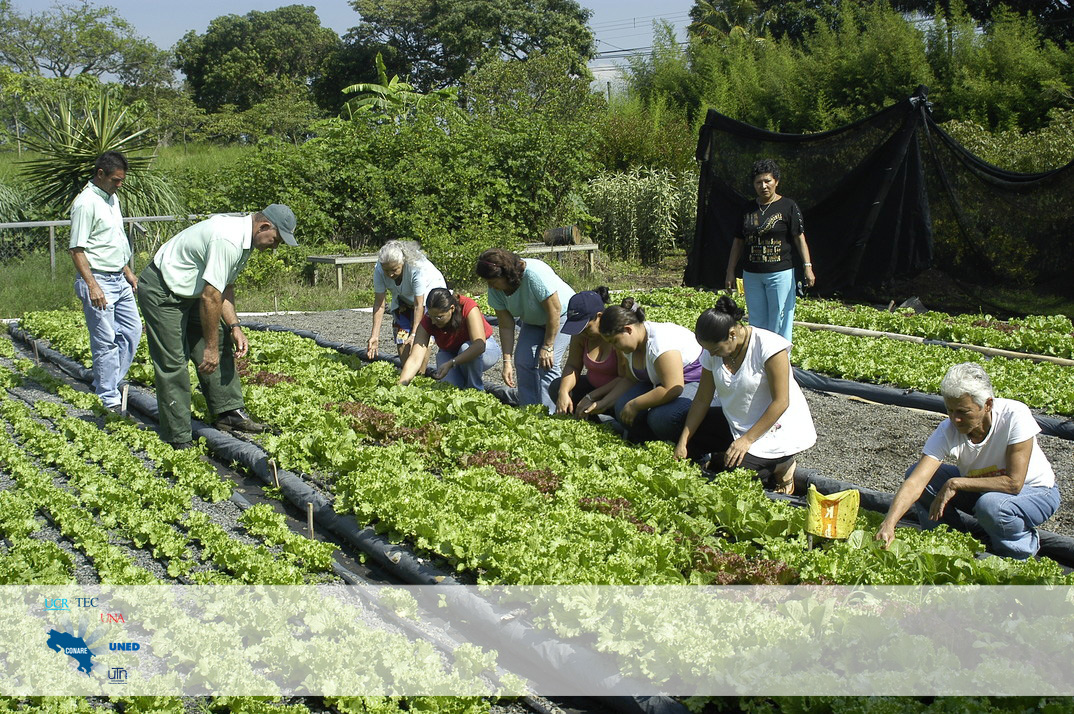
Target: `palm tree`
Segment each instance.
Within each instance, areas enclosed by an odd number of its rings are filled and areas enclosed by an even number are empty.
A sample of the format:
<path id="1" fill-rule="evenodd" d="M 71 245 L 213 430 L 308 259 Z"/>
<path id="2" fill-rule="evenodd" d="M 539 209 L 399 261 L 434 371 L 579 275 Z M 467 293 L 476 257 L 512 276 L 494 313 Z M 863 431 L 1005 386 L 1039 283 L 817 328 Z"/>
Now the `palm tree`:
<path id="1" fill-rule="evenodd" d="M 692 22 L 687 29 L 691 35 L 700 39 L 714 39 L 724 37 L 737 36 L 763 42 L 769 17 L 768 10 L 761 10 L 756 0 L 698 0 L 690 12 Z"/>
<path id="2" fill-rule="evenodd" d="M 32 203 L 65 215 L 71 203 L 91 176 L 97 157 L 108 151 L 121 151 L 128 157 L 130 179 L 123 188 L 123 201 L 128 215 L 172 215 L 182 212 L 182 206 L 174 189 L 160 176 L 150 172 L 155 142 L 146 135 L 147 129 L 136 129 L 139 117 L 128 107 L 121 107 L 117 94 L 110 87 L 102 87 L 91 92 L 39 102 L 38 110 L 26 123 L 25 145 L 41 157 L 21 162 L 20 170 L 30 187 Z"/>

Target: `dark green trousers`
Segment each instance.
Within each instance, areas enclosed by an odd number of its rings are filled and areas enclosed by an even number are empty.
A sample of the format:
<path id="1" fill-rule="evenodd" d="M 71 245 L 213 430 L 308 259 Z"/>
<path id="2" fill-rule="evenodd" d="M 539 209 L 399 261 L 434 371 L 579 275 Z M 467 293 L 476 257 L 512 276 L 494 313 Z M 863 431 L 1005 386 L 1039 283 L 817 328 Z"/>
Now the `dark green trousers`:
<path id="1" fill-rule="evenodd" d="M 154 369 L 161 438 L 172 444 L 191 440 L 191 386 L 187 365 L 192 361 L 196 367 L 202 361 L 205 345 L 200 318 L 200 298 L 186 298 L 175 295 L 166 285 L 158 268 L 151 262 L 139 276 L 137 297 L 146 328 L 148 346 Z M 214 416 L 243 406 L 241 383 L 235 366 L 232 342 L 222 323 L 219 328 L 220 361 L 218 369 L 209 376 L 198 373 L 199 385 Z"/>

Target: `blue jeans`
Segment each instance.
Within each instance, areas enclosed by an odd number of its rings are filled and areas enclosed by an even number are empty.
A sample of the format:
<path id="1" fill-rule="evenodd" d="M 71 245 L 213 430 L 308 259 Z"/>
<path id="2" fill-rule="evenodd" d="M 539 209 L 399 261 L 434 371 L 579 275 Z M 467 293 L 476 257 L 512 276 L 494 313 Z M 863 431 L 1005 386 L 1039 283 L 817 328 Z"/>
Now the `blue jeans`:
<path id="1" fill-rule="evenodd" d="M 560 319 L 559 326 L 554 344 L 553 360 L 554 366 L 550 369 L 540 368 L 538 362 L 538 350 L 544 341 L 545 326 L 521 323 L 515 350 L 515 367 L 519 402 L 520 406 L 535 404 L 543 404 L 551 414 L 555 412 L 555 403 L 548 394 L 548 387 L 561 373 L 561 363 L 570 341 L 570 336 L 563 334 L 561 329 L 566 319 L 565 313 Z"/>
<path id="2" fill-rule="evenodd" d="M 957 467 L 951 464 L 942 464 L 917 501 L 924 509 L 924 514 L 919 514 L 919 521 L 924 528 L 933 528 L 943 523 L 953 525 L 959 522 L 955 509 L 974 515 L 991 541 L 991 550 L 998 555 L 1024 560 L 1036 554 L 1039 548 L 1039 537 L 1035 528 L 1052 516 L 1059 506 L 1060 500 L 1058 487 L 1025 487 L 1016 495 L 997 492 L 975 493 L 959 492 L 948 502 L 940 522 L 928 518 L 928 509 L 946 480 L 960 476 Z M 907 477 L 914 467 L 906 472 Z"/>
<path id="3" fill-rule="evenodd" d="M 479 357 L 464 364 L 458 364 L 448 372 L 443 381 L 460 388 L 470 388 L 484 391 L 483 373 L 495 365 L 500 359 L 503 352 L 494 337 L 490 337 L 485 340 L 486 349 Z M 436 364 L 437 368 L 454 358 L 469 348 L 471 342 L 464 342 L 457 351 L 438 350 L 436 357 Z"/>
<path id="4" fill-rule="evenodd" d="M 749 324 L 781 335 L 791 342 L 795 305 L 795 273 L 793 269 L 772 273 L 755 273 L 743 270 L 743 279 L 747 308 L 749 316 Z"/>
<path id="5" fill-rule="evenodd" d="M 632 426 L 628 428 L 627 437 L 630 441 L 639 442 L 650 440 L 677 441 L 682 431 L 686 417 L 699 385 L 695 381 L 684 385 L 683 390 L 677 398 L 667 403 L 638 413 Z M 646 381 L 634 385 L 616 401 L 614 412 L 615 418 L 619 421 L 622 410 L 629 401 L 653 389 L 654 385 Z"/>
<path id="6" fill-rule="evenodd" d="M 81 276 L 76 277 L 74 285 L 76 294 L 81 300 L 89 334 L 90 346 L 93 362 L 92 369 L 94 390 L 106 407 L 119 407 L 121 400 L 119 385 L 126 375 L 133 361 L 142 333 L 142 324 L 131 286 L 122 273 L 92 273 L 108 302 L 102 310 L 91 305 L 88 286 Z"/>

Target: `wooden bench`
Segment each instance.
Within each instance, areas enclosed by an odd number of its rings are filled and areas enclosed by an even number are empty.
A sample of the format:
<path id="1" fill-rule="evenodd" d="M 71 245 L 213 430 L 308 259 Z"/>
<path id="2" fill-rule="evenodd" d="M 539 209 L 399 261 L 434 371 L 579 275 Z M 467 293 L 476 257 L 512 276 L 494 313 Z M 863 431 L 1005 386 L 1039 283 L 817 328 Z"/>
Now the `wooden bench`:
<path id="1" fill-rule="evenodd" d="M 375 253 L 370 255 L 349 256 L 341 255 L 318 255 L 308 256 L 307 260 L 312 263 L 330 264 L 335 266 L 337 291 L 343 292 L 343 269 L 345 265 L 356 264 L 376 264 L 378 257 Z M 314 286 L 317 282 L 317 277 L 316 270 L 314 270 L 311 277 L 311 281 Z"/>
<path id="2" fill-rule="evenodd" d="M 594 243 L 583 243 L 572 245 L 549 246 L 542 244 L 529 244 L 523 249 L 519 251 L 519 255 L 542 255 L 555 254 L 561 263 L 563 253 L 583 252 L 587 253 L 587 274 L 592 274 L 595 270 L 595 255 L 600 247 Z M 308 256 L 307 260 L 314 264 L 327 264 L 335 266 L 337 291 L 343 291 L 343 272 L 344 266 L 354 264 L 375 264 L 377 260 L 377 254 L 368 254 L 355 256 L 337 255 L 318 255 Z M 312 284 L 316 285 L 317 278 L 315 269 L 311 277 Z"/>

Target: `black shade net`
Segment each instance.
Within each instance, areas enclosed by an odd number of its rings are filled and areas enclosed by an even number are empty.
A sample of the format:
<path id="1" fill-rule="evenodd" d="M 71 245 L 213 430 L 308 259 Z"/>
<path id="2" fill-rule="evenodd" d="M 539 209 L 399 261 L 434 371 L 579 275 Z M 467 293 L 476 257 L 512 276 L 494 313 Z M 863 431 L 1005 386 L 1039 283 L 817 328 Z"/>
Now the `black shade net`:
<path id="1" fill-rule="evenodd" d="M 775 158 L 781 169 L 779 193 L 795 199 L 801 208 L 819 294 L 851 293 L 860 288 L 882 288 L 895 279 L 910 278 L 935 265 L 963 281 L 981 286 L 1002 282 L 1047 287 L 1058 293 L 1074 294 L 1069 268 L 1059 260 L 1074 244 L 1074 163 L 1040 174 L 1020 174 L 999 169 L 974 156 L 932 121 L 926 88 L 920 86 L 914 96 L 855 123 L 828 132 L 806 135 L 775 133 L 744 124 L 710 109 L 700 133 L 697 155 L 700 165 L 697 229 L 684 276 L 684 285 L 722 289 L 732 241 L 739 232 L 742 213 L 754 199 L 750 169 L 761 158 Z"/>

